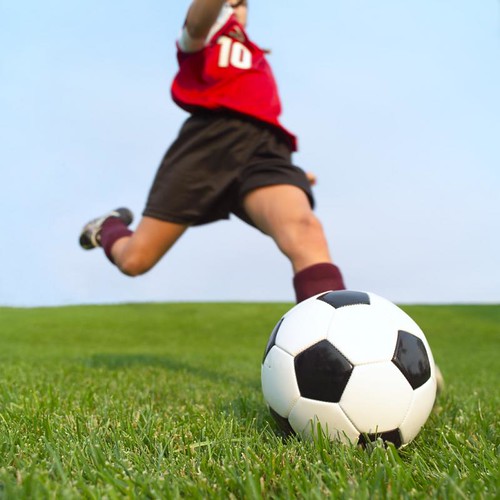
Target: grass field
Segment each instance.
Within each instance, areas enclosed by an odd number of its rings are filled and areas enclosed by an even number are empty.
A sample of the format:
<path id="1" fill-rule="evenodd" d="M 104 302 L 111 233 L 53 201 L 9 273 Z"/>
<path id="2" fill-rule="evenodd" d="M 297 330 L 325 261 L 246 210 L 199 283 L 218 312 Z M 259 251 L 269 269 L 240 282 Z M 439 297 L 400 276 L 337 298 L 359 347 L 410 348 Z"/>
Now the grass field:
<path id="1" fill-rule="evenodd" d="M 403 308 L 423 327 L 448 385 L 426 426 L 412 444 L 401 450 L 376 446 L 366 450 L 319 441 L 283 440 L 277 432 L 262 399 L 260 387 L 260 362 L 272 326 L 291 305 L 283 304 L 144 304 L 130 305 L 24 309 L 0 308 L 0 349 L 1 371 L 0 402 L 0 498 L 326 498 L 499 498 L 499 474 L 500 432 L 500 306 L 408 306 Z"/>

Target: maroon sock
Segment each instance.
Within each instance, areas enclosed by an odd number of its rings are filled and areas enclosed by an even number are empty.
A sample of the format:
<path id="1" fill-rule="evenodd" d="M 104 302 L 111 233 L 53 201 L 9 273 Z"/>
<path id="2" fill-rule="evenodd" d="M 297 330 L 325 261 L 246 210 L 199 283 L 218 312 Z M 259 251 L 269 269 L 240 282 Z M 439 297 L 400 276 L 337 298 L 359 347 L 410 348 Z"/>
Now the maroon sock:
<path id="1" fill-rule="evenodd" d="M 293 283 L 296 295 L 296 299 L 297 303 L 301 302 L 306 299 L 325 291 L 336 290 L 343 290 L 345 287 L 341 273 L 338 267 L 330 263 L 320 263 L 308 267 L 298 272 L 293 279 Z"/>
<path id="2" fill-rule="evenodd" d="M 110 217 L 103 223 L 100 235 L 100 243 L 108 259 L 114 264 L 111 252 L 112 247 L 117 240 L 123 237 L 129 236 L 133 234 L 119 217 Z"/>

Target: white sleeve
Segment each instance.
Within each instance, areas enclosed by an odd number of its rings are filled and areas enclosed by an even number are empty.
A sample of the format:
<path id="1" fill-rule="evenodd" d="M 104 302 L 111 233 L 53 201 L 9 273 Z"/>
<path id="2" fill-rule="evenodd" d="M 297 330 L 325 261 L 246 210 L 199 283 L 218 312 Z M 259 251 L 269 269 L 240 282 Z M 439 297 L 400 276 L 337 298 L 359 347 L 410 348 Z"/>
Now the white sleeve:
<path id="1" fill-rule="evenodd" d="M 216 21 L 205 39 L 196 39 L 191 37 L 185 27 L 183 28 L 178 41 L 179 48 L 184 52 L 195 52 L 203 49 L 210 41 L 215 34 L 226 24 L 233 12 L 233 10 L 227 2 L 222 8 L 220 13 Z"/>

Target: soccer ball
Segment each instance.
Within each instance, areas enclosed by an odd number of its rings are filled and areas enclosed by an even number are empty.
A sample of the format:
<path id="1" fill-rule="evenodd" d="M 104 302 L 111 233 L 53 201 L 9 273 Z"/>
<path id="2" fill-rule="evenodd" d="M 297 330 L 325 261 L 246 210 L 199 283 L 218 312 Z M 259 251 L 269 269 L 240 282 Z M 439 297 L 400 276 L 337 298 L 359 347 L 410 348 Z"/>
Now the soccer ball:
<path id="1" fill-rule="evenodd" d="M 404 311 L 391 302 L 372 293 L 353 291 L 331 291 L 310 298 L 295 306 L 282 317 L 272 332 L 264 354 L 261 372 L 263 394 L 273 417 L 284 432 L 310 437 L 322 432 L 330 439 L 350 443 L 365 444 L 378 438 L 391 442 L 397 447 L 407 444 L 417 435 L 432 410 L 436 395 L 436 370 L 430 347 L 422 330 Z"/>

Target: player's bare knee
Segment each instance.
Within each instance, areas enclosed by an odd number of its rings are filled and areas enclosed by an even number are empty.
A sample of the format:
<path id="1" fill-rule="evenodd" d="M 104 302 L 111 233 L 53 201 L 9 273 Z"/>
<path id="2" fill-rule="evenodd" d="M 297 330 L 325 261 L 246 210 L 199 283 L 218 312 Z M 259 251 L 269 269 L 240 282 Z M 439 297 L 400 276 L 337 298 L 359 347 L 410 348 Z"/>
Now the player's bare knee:
<path id="1" fill-rule="evenodd" d="M 322 226 L 318 218 L 311 212 L 305 214 L 286 225 L 280 235 L 277 242 L 282 251 L 287 255 L 292 255 L 305 246 L 321 244 L 324 242 L 324 235 Z"/>
<path id="2" fill-rule="evenodd" d="M 143 259 L 132 256 L 123 259 L 117 264 L 121 272 L 126 275 L 130 277 L 136 277 L 146 273 L 146 272 L 150 270 L 152 266 Z"/>
<path id="3" fill-rule="evenodd" d="M 318 218 L 311 212 L 302 216 L 296 221 L 294 230 L 293 235 L 298 242 L 302 242 L 306 239 L 315 239 L 323 236 L 323 229 L 321 224 Z"/>

